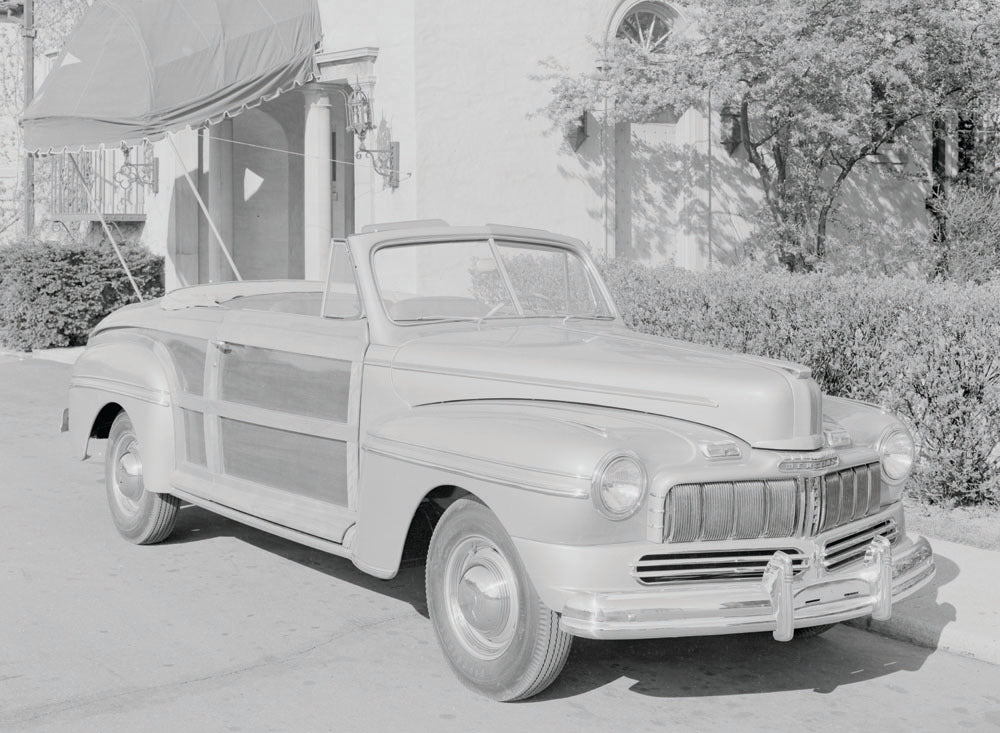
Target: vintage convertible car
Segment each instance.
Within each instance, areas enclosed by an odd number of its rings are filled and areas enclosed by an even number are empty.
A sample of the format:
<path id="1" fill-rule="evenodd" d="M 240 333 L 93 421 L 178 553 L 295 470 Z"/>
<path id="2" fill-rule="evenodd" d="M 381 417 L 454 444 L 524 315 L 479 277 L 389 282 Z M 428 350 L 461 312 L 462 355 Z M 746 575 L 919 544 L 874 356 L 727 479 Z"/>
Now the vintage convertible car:
<path id="1" fill-rule="evenodd" d="M 168 537 L 183 501 L 345 558 L 381 579 L 395 576 L 405 553 L 426 559 L 427 603 L 446 660 L 466 685 L 499 701 L 528 697 L 547 687 L 562 670 L 573 638 L 625 639 L 768 631 L 783 642 L 854 617 L 888 618 L 892 603 L 923 587 L 935 571 L 927 540 L 906 536 L 901 498 L 914 458 L 913 440 L 897 418 L 869 405 L 822 395 L 806 367 L 632 333 L 624 325 L 586 250 L 576 241 L 545 232 L 498 226 L 462 228 L 435 223 L 379 226 L 332 245 L 328 281 L 237 282 L 193 287 L 113 313 L 96 328 L 72 375 L 68 411 L 75 449 L 85 458 L 91 439 L 106 439 L 106 485 L 112 518 L 121 535 L 135 543 L 155 543 Z"/>

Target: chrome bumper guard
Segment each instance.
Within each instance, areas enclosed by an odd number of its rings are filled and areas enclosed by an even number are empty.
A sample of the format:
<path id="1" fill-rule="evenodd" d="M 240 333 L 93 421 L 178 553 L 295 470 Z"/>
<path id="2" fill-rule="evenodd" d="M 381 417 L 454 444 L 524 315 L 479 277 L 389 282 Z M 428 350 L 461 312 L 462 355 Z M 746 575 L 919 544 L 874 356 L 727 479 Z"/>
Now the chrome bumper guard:
<path id="1" fill-rule="evenodd" d="M 781 550 L 773 554 L 759 583 L 717 583 L 676 588 L 613 593 L 578 593 L 567 599 L 560 622 L 563 630 L 578 636 L 599 639 L 631 639 L 771 631 L 777 641 L 790 641 L 796 628 L 832 623 L 869 615 L 876 620 L 890 619 L 892 603 L 910 595 L 929 583 L 936 571 L 930 544 L 921 537 L 894 553 L 888 538 L 876 537 L 869 544 L 863 561 L 841 571 L 813 576 L 811 580 L 794 578 L 791 558 Z"/>

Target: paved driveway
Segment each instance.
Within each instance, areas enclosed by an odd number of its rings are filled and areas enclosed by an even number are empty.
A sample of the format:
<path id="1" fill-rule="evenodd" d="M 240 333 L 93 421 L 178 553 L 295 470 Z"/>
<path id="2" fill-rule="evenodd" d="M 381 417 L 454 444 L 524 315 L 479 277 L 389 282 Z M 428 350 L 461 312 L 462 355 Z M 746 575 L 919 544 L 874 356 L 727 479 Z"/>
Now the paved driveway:
<path id="1" fill-rule="evenodd" d="M 577 642 L 562 678 L 540 698 L 502 706 L 476 697 L 457 684 L 438 651 L 426 615 L 420 567 L 387 582 L 365 576 L 347 562 L 244 527 L 193 507 L 184 508 L 176 535 L 160 546 L 136 547 L 118 538 L 106 514 L 100 462 L 74 460 L 67 436 L 57 432 L 69 369 L 63 365 L 0 356 L 0 729 L 14 731 L 483 731 L 843 730 L 943 730 L 1000 728 L 1000 668 L 841 627 L 818 639 L 779 644 L 762 635 L 645 642 Z"/>

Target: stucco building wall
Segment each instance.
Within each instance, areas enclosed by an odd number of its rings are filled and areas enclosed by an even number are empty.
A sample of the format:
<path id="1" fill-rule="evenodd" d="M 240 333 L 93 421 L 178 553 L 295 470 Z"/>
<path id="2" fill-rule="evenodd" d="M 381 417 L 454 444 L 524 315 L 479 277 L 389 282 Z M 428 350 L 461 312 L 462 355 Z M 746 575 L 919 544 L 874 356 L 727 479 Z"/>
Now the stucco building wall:
<path id="1" fill-rule="evenodd" d="M 168 288 L 225 277 L 207 225 L 181 173 L 186 168 L 204 198 L 211 199 L 212 180 L 230 180 L 233 204 L 221 215 L 234 257 L 245 277 L 316 277 L 317 214 L 334 238 L 377 221 L 441 218 L 455 224 L 495 222 L 560 231 L 583 240 L 595 253 L 698 269 L 741 262 L 754 251 L 751 215 L 762 199 L 756 176 L 739 149 L 731 155 L 721 143 L 719 110 L 690 109 L 677 118 L 605 127 L 589 114 L 586 137 L 576 150 L 541 112 L 551 93 L 542 62 L 550 57 L 575 73 L 594 71 L 601 41 L 611 36 L 636 0 L 507 0 L 438 0 L 417 5 L 417 0 L 318 0 L 325 37 L 317 54 L 321 79 L 309 89 L 286 94 L 232 121 L 232 148 L 221 158 L 217 131 L 181 136 L 183 163 L 161 142 L 161 193 L 151 205 L 145 240 L 168 255 Z M 840 212 L 887 228 L 924 225 L 922 186 L 902 180 L 894 168 L 869 164 L 849 178 Z M 354 156 L 363 143 L 347 131 L 344 92 L 358 85 L 371 96 L 376 127 L 362 142 L 377 149 L 391 140 L 400 143 L 400 181 L 397 189 L 373 171 L 368 155 Z M 334 139 L 328 153 L 315 143 L 316 95 L 329 106 L 327 123 Z M 332 167 L 317 165 L 316 153 L 335 158 Z M 222 170 L 211 171 L 211 161 L 223 161 Z"/>

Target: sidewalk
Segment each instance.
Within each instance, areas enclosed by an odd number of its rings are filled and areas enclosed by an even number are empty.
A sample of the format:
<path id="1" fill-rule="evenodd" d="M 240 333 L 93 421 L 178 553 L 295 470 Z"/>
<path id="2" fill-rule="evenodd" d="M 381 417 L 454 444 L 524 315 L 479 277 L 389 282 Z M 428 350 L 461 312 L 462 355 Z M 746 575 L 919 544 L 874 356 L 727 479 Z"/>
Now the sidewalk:
<path id="1" fill-rule="evenodd" d="M 935 556 L 938 571 L 931 584 L 913 596 L 893 606 L 893 614 L 891 620 L 879 622 L 866 618 L 848 622 L 852 625 L 884 636 L 909 642 L 926 648 L 939 649 L 1000 665 L 1000 552 L 980 549 L 929 537 Z M 34 358 L 72 364 L 84 349 L 76 348 L 38 350 L 28 354 L 9 354 L 20 358 Z"/>
<path id="2" fill-rule="evenodd" d="M 940 649 L 1000 665 L 1000 583 L 997 578 L 1000 567 L 1000 552 L 971 547 L 930 537 L 938 572 L 931 584 L 913 596 L 893 606 L 893 618 L 883 622 L 861 619 L 848 623 L 889 637 L 936 649 Z"/>

